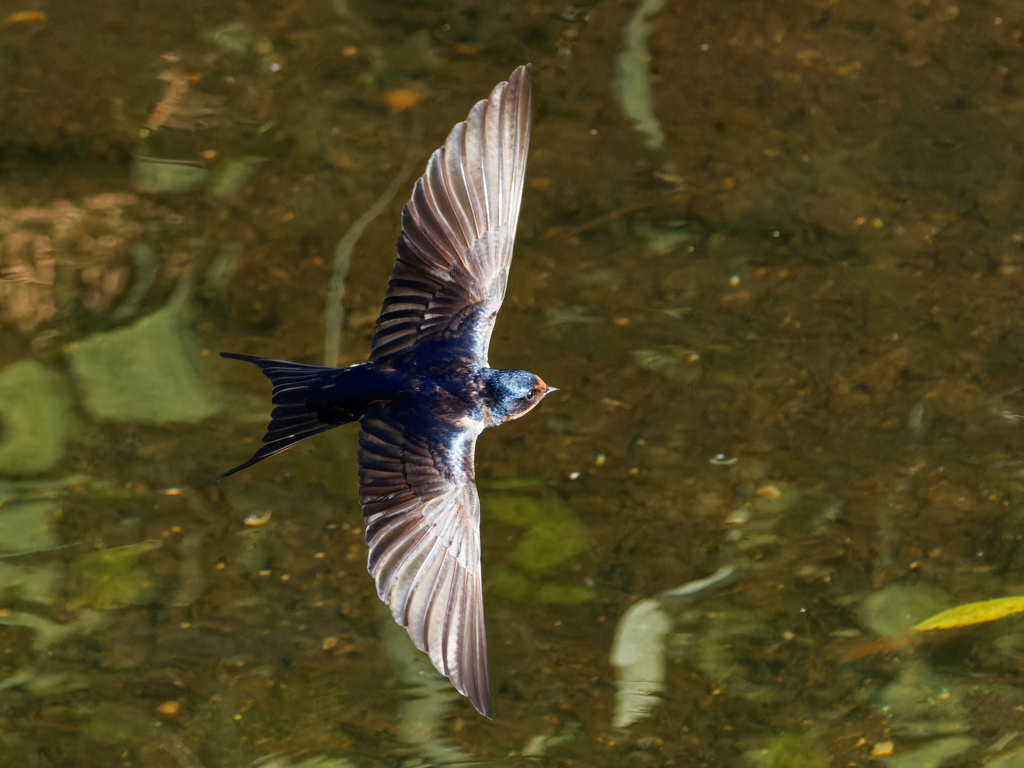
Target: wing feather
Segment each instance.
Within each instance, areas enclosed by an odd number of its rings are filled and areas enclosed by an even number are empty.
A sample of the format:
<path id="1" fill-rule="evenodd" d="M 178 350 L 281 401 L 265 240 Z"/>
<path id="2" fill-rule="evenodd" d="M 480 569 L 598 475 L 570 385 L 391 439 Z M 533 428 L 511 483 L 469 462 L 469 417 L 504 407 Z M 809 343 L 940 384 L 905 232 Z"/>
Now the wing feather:
<path id="1" fill-rule="evenodd" d="M 370 362 L 381 363 L 410 353 L 424 340 L 442 338 L 450 341 L 450 355 L 486 366 L 487 350 L 496 314 L 503 300 L 519 212 L 529 144 L 533 70 L 527 65 L 518 69 L 471 110 L 466 121 L 455 125 L 443 146 L 433 153 L 402 214 L 402 232 L 396 246 L 398 254 L 372 343 Z"/>
<path id="2" fill-rule="evenodd" d="M 361 501 L 366 523 L 366 539 L 369 546 L 368 569 L 374 579 L 379 597 L 386 603 L 395 620 L 407 630 L 415 646 L 428 655 L 434 665 L 484 716 L 491 716 L 480 560 L 480 505 L 473 472 L 475 444 L 479 431 L 463 431 L 420 409 L 375 402 L 361 420 L 359 456 Z"/>

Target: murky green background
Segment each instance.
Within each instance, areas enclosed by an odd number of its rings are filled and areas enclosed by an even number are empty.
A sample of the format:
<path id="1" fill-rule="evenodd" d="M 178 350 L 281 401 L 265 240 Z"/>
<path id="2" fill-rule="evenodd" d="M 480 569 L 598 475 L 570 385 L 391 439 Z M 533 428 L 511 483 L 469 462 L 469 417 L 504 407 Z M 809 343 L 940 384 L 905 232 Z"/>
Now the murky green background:
<path id="1" fill-rule="evenodd" d="M 1024 623 L 1017 617 L 950 630 L 906 634 L 912 624 L 953 605 L 1024 593 L 1024 207 L 1024 5 L 1018 2 L 741 0 L 608 0 L 584 7 L 545 1 L 256 0 L 238 3 L 6 0 L 0 28 L 0 766 L 359 768 L 477 762 L 513 766 L 868 766 L 1024 767 Z M 490 352 L 492 365 L 528 368 L 562 389 L 527 418 L 481 436 L 476 457 L 484 507 L 483 556 L 495 721 L 484 720 L 419 658 L 380 607 L 367 573 L 356 487 L 356 428 L 339 429 L 223 481 L 217 476 L 253 453 L 268 417 L 268 386 L 254 368 L 216 357 L 220 349 L 321 364 L 329 331 L 324 310 L 339 241 L 398 177 L 402 186 L 354 246 L 345 290 L 340 363 L 364 360 L 391 263 L 401 207 L 429 154 L 476 101 L 524 61 L 535 65 L 534 131 L 515 262 Z M 667 593 L 718 572 L 719 583 Z"/>

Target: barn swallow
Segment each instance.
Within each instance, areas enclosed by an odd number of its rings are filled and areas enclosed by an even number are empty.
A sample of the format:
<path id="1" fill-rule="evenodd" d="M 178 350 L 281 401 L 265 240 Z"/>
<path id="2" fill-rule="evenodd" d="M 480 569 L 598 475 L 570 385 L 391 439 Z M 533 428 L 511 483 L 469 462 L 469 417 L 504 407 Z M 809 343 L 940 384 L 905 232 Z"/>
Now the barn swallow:
<path id="1" fill-rule="evenodd" d="M 532 68 L 521 66 L 451 130 L 443 146 L 434 152 L 403 210 L 396 259 L 372 340 L 368 362 L 344 368 L 330 368 L 228 353 L 222 355 L 256 364 L 273 384 L 271 420 L 261 446 L 248 461 L 224 474 L 229 475 L 336 426 L 359 420 L 359 487 L 369 551 L 368 566 L 379 595 L 415 644 L 483 716 L 491 716 L 480 558 L 480 499 L 475 483 L 474 459 L 476 440 L 484 429 L 524 416 L 555 388 L 528 371 L 491 369 L 488 363 L 489 340 L 505 293 L 519 212 L 530 136 Z"/>

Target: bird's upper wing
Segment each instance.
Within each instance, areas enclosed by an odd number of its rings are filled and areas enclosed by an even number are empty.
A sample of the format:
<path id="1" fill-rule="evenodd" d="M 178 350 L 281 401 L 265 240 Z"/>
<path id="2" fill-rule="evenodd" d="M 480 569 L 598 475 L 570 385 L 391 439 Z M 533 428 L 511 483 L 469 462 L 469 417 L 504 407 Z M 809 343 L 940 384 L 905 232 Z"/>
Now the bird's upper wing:
<path id="1" fill-rule="evenodd" d="M 443 147 L 435 151 L 402 214 L 402 231 L 396 246 L 398 254 L 372 342 L 370 361 L 378 363 L 405 354 L 427 338 L 453 339 L 458 354 L 485 365 L 494 319 L 504 297 L 520 206 L 530 134 L 532 68 L 528 65 L 517 68 L 507 81 L 496 85 L 488 99 L 476 103 L 466 121 L 454 126 Z"/>
<path id="2" fill-rule="evenodd" d="M 480 503 L 474 480 L 474 451 L 479 431 L 458 429 L 420 408 L 403 408 L 375 402 L 361 420 L 359 447 L 360 491 L 369 548 L 368 570 L 375 580 L 379 597 L 388 605 L 395 620 L 407 630 L 416 647 L 428 654 L 433 664 L 484 716 L 491 717 L 480 559 Z"/>

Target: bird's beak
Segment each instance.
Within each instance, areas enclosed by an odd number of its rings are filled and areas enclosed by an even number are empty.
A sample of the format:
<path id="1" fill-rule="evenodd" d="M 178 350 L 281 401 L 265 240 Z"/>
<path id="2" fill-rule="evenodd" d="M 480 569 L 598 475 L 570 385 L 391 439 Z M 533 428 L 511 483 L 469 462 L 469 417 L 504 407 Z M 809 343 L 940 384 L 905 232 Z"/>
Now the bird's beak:
<path id="1" fill-rule="evenodd" d="M 545 395 L 558 390 L 560 388 L 548 386 L 540 377 L 537 377 L 541 386 L 543 389 L 541 390 L 543 395 Z"/>

